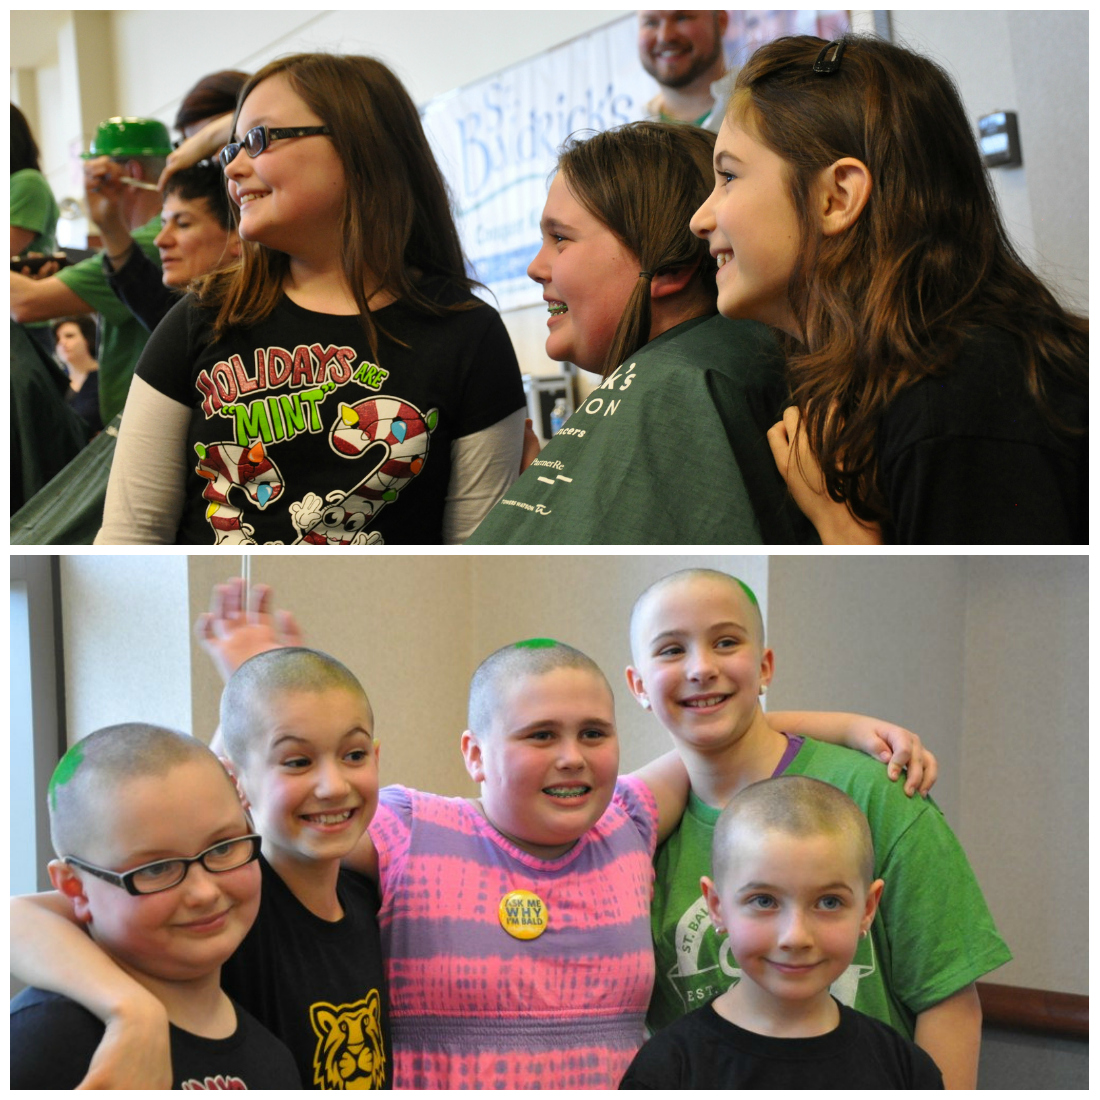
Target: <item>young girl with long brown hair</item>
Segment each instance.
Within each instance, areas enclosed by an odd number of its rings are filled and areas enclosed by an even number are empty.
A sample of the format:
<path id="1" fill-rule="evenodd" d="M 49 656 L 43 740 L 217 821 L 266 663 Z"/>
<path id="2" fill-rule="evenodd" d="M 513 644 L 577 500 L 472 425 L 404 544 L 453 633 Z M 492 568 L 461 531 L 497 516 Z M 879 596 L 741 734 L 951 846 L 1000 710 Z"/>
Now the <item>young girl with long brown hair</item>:
<path id="1" fill-rule="evenodd" d="M 527 272 L 541 286 L 548 309 L 546 355 L 602 375 L 603 381 L 533 462 L 473 536 L 476 543 L 709 544 L 812 541 L 813 532 L 790 501 L 769 453 L 765 433 L 788 399 L 777 345 L 765 326 L 715 317 L 714 262 L 688 228 L 689 216 L 706 195 L 714 138 L 711 133 L 681 124 L 637 122 L 589 137 L 572 139 L 564 146 L 541 219 L 543 243 Z"/>
<path id="2" fill-rule="evenodd" d="M 240 265 L 212 277 L 166 317 L 149 341 L 129 395 L 98 542 L 363 544 L 459 541 L 471 531 L 516 475 L 523 437 L 524 397 L 516 359 L 498 314 L 472 297 L 445 187 L 408 93 L 386 66 L 368 57 L 302 54 L 273 61 L 241 88 L 232 142 L 220 153 L 232 201 L 239 207 Z"/>
<path id="3" fill-rule="evenodd" d="M 1009 243 L 968 119 L 949 76 L 929 60 L 877 39 L 849 36 L 832 43 L 801 35 L 760 47 L 740 73 L 715 149 L 716 188 L 691 221 L 718 262 L 718 306 L 724 316 L 762 320 L 785 333 L 794 405 L 770 434 L 776 459 L 796 500 L 827 542 L 996 543 L 1087 542 L 1087 322 L 1064 310 Z"/>

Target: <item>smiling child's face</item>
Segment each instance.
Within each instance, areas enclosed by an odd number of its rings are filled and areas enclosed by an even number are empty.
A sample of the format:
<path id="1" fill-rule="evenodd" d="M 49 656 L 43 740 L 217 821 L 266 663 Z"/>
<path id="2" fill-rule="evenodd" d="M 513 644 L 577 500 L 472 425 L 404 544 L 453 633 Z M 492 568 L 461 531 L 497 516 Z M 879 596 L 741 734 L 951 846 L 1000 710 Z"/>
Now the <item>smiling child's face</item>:
<path id="1" fill-rule="evenodd" d="M 576 199 L 569 187 L 563 172 L 559 172 L 551 183 L 541 222 L 543 244 L 528 268 L 528 276 L 540 284 L 550 313 L 545 353 L 554 361 L 571 361 L 584 370 L 600 372 L 620 320 L 639 277 L 640 262 L 619 238 Z"/>
<path id="2" fill-rule="evenodd" d="M 470 776 L 482 785 L 482 808 L 495 828 L 524 851 L 550 860 L 568 851 L 601 817 L 611 801 L 618 773 L 619 751 L 611 692 L 603 678 L 586 669 L 566 667 L 518 678 L 500 694 L 489 733 L 463 736 L 463 750 Z"/>
<path id="3" fill-rule="evenodd" d="M 802 230 L 788 189 L 786 163 L 754 135 L 751 126 L 727 113 L 720 129 L 714 150 L 715 189 L 691 219 L 691 231 L 708 242 L 710 253 L 718 260 L 717 283 L 719 312 L 727 318 L 758 320 L 797 336 L 797 325 L 789 304 L 788 285 L 801 245 Z"/>
<path id="4" fill-rule="evenodd" d="M 260 867 L 253 862 L 227 872 L 213 873 L 194 863 L 180 885 L 152 894 L 133 896 L 123 888 L 77 869 L 84 897 L 74 899 L 77 916 L 86 921 L 94 938 L 127 968 L 160 980 L 183 981 L 206 977 L 232 954 L 254 922 L 260 900 Z M 211 756 L 209 760 L 191 760 L 174 766 L 167 774 L 126 780 L 125 795 L 110 814 L 101 814 L 96 836 L 87 838 L 87 849 L 72 854 L 98 866 L 121 873 L 157 860 L 193 856 L 225 840 L 237 838 L 252 832 L 239 801 L 219 762 Z"/>
<path id="5" fill-rule="evenodd" d="M 737 742 L 761 714 L 758 703 L 761 688 L 770 681 L 774 665 L 771 651 L 762 647 L 759 614 L 734 578 L 689 575 L 672 580 L 650 592 L 634 618 L 632 642 L 635 666 L 628 670 L 628 681 L 636 698 L 649 708 L 680 745 L 711 751 Z"/>
<path id="6" fill-rule="evenodd" d="M 346 186 L 343 165 L 329 135 L 309 135 L 273 140 L 260 155 L 251 159 L 242 148 L 225 169 L 231 199 L 240 207 L 239 237 L 296 256 L 319 252 L 340 255 L 340 229 Z M 285 75 L 277 73 L 254 86 L 239 110 L 234 139 L 239 141 L 251 129 L 261 124 L 273 128 L 324 126 L 324 122 L 293 89 Z"/>
<path id="7" fill-rule="evenodd" d="M 728 933 L 729 948 L 743 975 L 754 987 L 740 990 L 738 994 L 782 1002 L 807 1001 L 827 994 L 828 988 L 851 965 L 861 933 L 870 928 L 882 888 L 881 880 L 868 885 L 862 875 L 857 847 L 844 832 L 801 835 L 741 822 L 729 834 L 732 851 L 718 883 L 704 877 L 704 893 L 713 924 Z"/>
<path id="8" fill-rule="evenodd" d="M 378 800 L 377 747 L 373 739 L 373 717 L 364 695 L 338 688 L 318 691 L 279 691 L 258 710 L 265 725 L 238 766 L 240 783 L 249 802 L 256 830 L 263 838 L 263 854 L 278 871 L 281 865 L 338 860 L 351 853 L 373 816 Z"/>

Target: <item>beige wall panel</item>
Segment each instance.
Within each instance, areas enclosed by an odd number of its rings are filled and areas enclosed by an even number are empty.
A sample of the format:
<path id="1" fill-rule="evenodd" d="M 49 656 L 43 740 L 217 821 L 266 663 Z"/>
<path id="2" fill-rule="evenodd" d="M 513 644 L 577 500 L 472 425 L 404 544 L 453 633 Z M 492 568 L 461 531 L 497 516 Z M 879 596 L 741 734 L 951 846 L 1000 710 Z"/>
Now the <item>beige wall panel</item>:
<path id="1" fill-rule="evenodd" d="M 531 636 L 550 636 L 582 648 L 604 669 L 613 686 L 623 747 L 622 768 L 628 771 L 671 747 L 666 735 L 629 695 L 623 673 L 630 659 L 627 621 L 634 598 L 651 582 L 684 565 L 704 565 L 738 572 L 764 596 L 768 560 L 762 556 L 694 556 L 690 558 L 639 555 L 587 556 L 362 556 L 324 559 L 263 555 L 252 558 L 252 578 L 273 585 L 279 605 L 294 611 L 310 644 L 334 653 L 364 680 L 374 704 L 382 746 L 383 780 L 449 794 L 471 792 L 457 744 L 465 723 L 468 680 L 480 661 L 497 647 Z M 195 646 L 193 689 L 196 733 L 214 729 L 219 686 L 209 661 Z M 239 558 L 191 557 L 191 620 L 206 607 L 212 585 L 239 567 Z"/>
<path id="2" fill-rule="evenodd" d="M 1088 994 L 1088 971 L 1088 562 L 1086 557 L 1011 557 L 977 557 L 970 563 L 967 607 L 961 784 L 963 792 L 960 836 L 976 868 L 1001 931 L 1017 958 L 998 973 L 997 980 L 1016 985 Z"/>
<path id="3" fill-rule="evenodd" d="M 350 667 L 365 685 L 374 708 L 381 751 L 381 779 L 446 794 L 468 793 L 471 789 L 457 747 L 464 724 L 467 669 L 470 644 L 469 610 L 470 598 L 470 560 L 455 556 L 350 556 L 255 555 L 252 560 L 252 579 L 273 586 L 278 605 L 294 612 L 309 644 L 331 653 Z M 195 556 L 190 559 L 191 621 L 207 607 L 212 586 L 241 568 L 239 556 Z M 220 685 L 210 663 L 196 644 L 194 690 L 196 732 L 212 730 L 216 724 Z"/>
<path id="4" fill-rule="evenodd" d="M 955 829 L 959 824 L 961 715 L 963 698 L 962 671 L 966 584 L 964 559 L 953 557 L 818 556 L 772 557 L 769 581 L 769 643 L 775 650 L 776 670 L 768 700 L 774 709 L 849 710 L 895 721 L 919 733 L 936 752 L 944 774 L 934 794 Z"/>
<path id="5" fill-rule="evenodd" d="M 938 755 L 943 773 L 934 794 L 966 851 L 997 923 L 1016 958 L 990 980 L 1054 990 L 1087 993 L 1088 907 L 1087 654 L 1087 560 L 1083 557 L 857 557 L 771 558 L 769 629 L 777 657 L 772 706 L 852 709 L 899 721 L 922 734 Z"/>
<path id="6" fill-rule="evenodd" d="M 502 645 L 531 636 L 549 636 L 579 647 L 598 663 L 613 686 L 622 750 L 621 770 L 626 773 L 672 747 L 670 739 L 650 713 L 642 711 L 627 691 L 624 672 L 630 660 L 628 623 L 631 608 L 637 595 L 652 582 L 673 571 L 690 566 L 719 568 L 739 575 L 759 593 L 765 611 L 768 559 L 761 555 L 702 555 L 682 556 L 616 554 L 604 556 L 485 556 L 474 559 L 474 599 L 471 612 L 477 661 Z"/>

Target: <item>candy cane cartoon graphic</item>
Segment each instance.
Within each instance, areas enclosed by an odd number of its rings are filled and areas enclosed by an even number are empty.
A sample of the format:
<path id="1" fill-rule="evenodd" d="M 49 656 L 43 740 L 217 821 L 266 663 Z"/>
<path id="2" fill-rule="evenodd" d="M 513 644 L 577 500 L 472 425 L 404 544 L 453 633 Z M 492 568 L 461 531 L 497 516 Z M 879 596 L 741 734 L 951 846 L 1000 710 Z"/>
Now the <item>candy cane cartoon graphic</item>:
<path id="1" fill-rule="evenodd" d="M 253 527 L 241 523 L 241 509 L 229 501 L 230 490 L 239 488 L 262 509 L 280 496 L 284 487 L 281 473 L 267 456 L 261 440 L 247 447 L 230 443 L 194 444 L 199 458 L 195 473 L 209 481 L 201 495 L 210 502 L 205 515 L 215 534 L 215 544 L 252 544 Z"/>
<path id="2" fill-rule="evenodd" d="M 367 536 L 362 530 L 376 518 L 384 506 L 396 500 L 402 489 L 422 470 L 428 454 L 430 434 L 438 424 L 438 411 L 434 408 L 423 414 L 415 406 L 398 398 L 378 396 L 350 405 L 342 403 L 329 437 L 330 446 L 339 454 L 350 459 L 366 457 L 375 461 L 368 475 L 345 494 L 338 491 L 327 494 L 327 507 L 301 513 L 296 521 L 302 533 L 298 543 L 323 544 L 381 542 L 377 532 Z"/>

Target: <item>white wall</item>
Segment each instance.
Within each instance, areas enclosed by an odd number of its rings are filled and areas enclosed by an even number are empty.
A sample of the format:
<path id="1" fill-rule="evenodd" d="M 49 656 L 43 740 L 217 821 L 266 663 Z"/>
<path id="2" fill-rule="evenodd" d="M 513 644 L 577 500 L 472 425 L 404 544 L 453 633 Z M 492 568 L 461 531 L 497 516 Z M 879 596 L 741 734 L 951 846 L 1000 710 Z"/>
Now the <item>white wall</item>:
<path id="1" fill-rule="evenodd" d="M 390 65 L 406 85 L 415 102 L 421 103 L 587 32 L 624 14 L 623 10 L 463 11 L 264 11 L 185 12 L 121 11 L 114 13 L 115 51 L 119 60 L 117 82 L 119 104 L 129 113 L 152 113 L 170 123 L 182 95 L 202 74 L 222 69 L 254 70 L 285 53 L 319 50 L 372 54 Z M 168 40 L 172 49 L 157 52 L 157 65 L 149 65 L 150 54 Z"/>
<path id="2" fill-rule="evenodd" d="M 928 55 L 946 68 L 958 83 L 969 118 L 976 132 L 978 118 L 994 111 L 1017 111 L 1023 164 L 1018 168 L 995 168 L 990 173 L 1010 235 L 1026 261 L 1045 278 L 1065 305 L 1088 312 L 1088 51 L 1089 17 L 1088 11 L 968 11 L 891 11 L 895 41 Z"/>
<path id="3" fill-rule="evenodd" d="M 186 559 L 178 554 L 139 555 L 68 554 L 60 558 L 68 740 L 70 744 L 98 728 L 115 723 L 140 720 L 192 732 L 191 667 L 187 628 L 188 619 Z"/>

